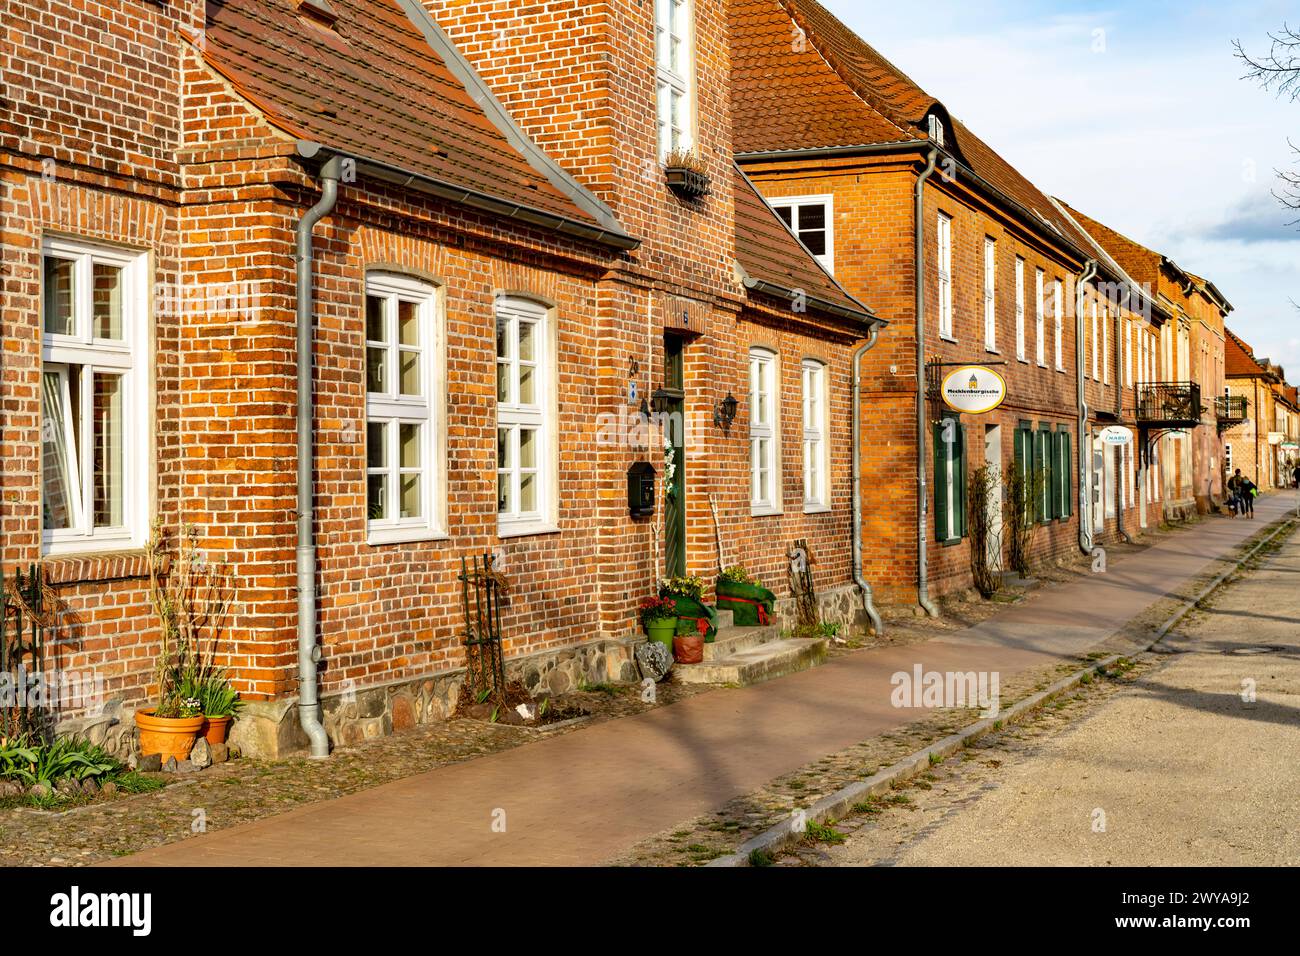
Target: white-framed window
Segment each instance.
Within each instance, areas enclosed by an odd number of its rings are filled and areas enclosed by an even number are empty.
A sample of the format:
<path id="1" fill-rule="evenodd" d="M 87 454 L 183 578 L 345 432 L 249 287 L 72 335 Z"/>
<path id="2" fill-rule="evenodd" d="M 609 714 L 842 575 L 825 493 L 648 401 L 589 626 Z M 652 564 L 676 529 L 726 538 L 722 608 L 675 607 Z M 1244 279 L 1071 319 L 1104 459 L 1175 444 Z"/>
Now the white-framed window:
<path id="1" fill-rule="evenodd" d="M 749 357 L 750 395 L 751 507 L 755 514 L 779 513 L 780 507 L 778 380 L 778 366 L 776 353 L 760 348 L 753 348 Z"/>
<path id="2" fill-rule="evenodd" d="M 928 115 L 928 134 L 935 144 L 941 147 L 945 146 L 945 128 L 941 119 L 935 114 Z"/>
<path id="3" fill-rule="evenodd" d="M 549 310 L 538 302 L 502 295 L 496 301 L 497 421 L 497 488 L 499 535 L 521 534 L 554 529 L 557 499 L 554 457 L 555 407 L 551 373 L 552 350 Z"/>
<path id="4" fill-rule="evenodd" d="M 1099 348 L 1100 342 L 1099 331 L 1099 315 L 1097 303 L 1094 298 L 1091 304 L 1092 347 L 1091 351 L 1092 361 L 1092 380 L 1099 380 Z"/>
<path id="5" fill-rule="evenodd" d="M 834 197 L 830 195 L 783 197 L 771 200 L 771 204 L 781 218 L 829 273 L 834 271 Z"/>
<path id="6" fill-rule="evenodd" d="M 997 348 L 996 335 L 996 241 L 990 237 L 986 237 L 984 245 L 984 309 L 985 347 L 987 351 L 996 352 Z"/>
<path id="7" fill-rule="evenodd" d="M 1110 326 L 1109 305 L 1104 305 L 1102 315 L 1102 358 L 1103 380 L 1104 384 L 1110 384 L 1110 341 L 1109 330 Z"/>
<path id="8" fill-rule="evenodd" d="M 815 359 L 805 359 L 802 363 L 802 396 L 803 494 L 805 511 L 822 511 L 831 507 L 828 489 L 829 445 L 827 438 L 827 380 L 826 365 Z"/>
<path id="9" fill-rule="evenodd" d="M 434 285 L 404 276 L 375 273 L 367 276 L 365 297 L 367 542 L 372 545 L 437 538 L 446 535 L 444 322 L 439 291 Z"/>
<path id="10" fill-rule="evenodd" d="M 1015 262 L 1015 318 L 1016 350 L 1017 358 L 1022 361 L 1026 361 L 1025 308 L 1025 293 L 1024 286 L 1025 260 L 1017 255 Z"/>
<path id="11" fill-rule="evenodd" d="M 951 265 L 952 255 L 952 245 L 951 234 L 952 218 L 944 213 L 939 213 L 937 223 L 938 315 L 939 335 L 948 338 L 953 338 L 952 285 Z"/>
<path id="12" fill-rule="evenodd" d="M 1125 385 L 1131 388 L 1134 384 L 1133 363 L 1133 341 L 1134 327 L 1131 319 L 1125 318 L 1124 335 L 1123 355 Z"/>
<path id="13" fill-rule="evenodd" d="M 1043 269 L 1035 269 L 1035 318 L 1036 340 L 1036 361 L 1039 366 L 1046 366 L 1046 353 L 1045 320 L 1044 315 L 1045 275 Z"/>
<path id="14" fill-rule="evenodd" d="M 655 14 L 657 129 L 660 159 L 665 159 L 673 150 L 690 149 L 694 146 L 693 125 L 694 68 L 692 0 L 655 0 Z"/>
<path id="15" fill-rule="evenodd" d="M 1061 279 L 1055 278 L 1053 286 L 1054 347 L 1054 355 L 1055 367 L 1058 372 L 1065 372 L 1063 357 L 1063 293 Z"/>
<path id="16" fill-rule="evenodd" d="M 151 438 L 149 410 L 150 367 L 147 257 L 143 253 L 49 237 L 42 245 L 42 398 L 41 453 L 43 551 L 52 554 L 144 546 L 148 535 Z"/>

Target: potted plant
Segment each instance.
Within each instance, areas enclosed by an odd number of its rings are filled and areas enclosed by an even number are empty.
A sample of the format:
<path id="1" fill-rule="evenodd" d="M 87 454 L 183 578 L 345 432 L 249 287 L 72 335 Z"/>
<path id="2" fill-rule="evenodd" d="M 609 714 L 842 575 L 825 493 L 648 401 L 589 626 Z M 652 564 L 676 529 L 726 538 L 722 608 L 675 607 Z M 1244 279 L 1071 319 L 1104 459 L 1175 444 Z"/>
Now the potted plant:
<path id="1" fill-rule="evenodd" d="M 698 633 L 707 642 L 711 642 L 716 634 L 716 609 L 702 602 L 704 584 L 698 576 L 675 576 L 661 580 L 659 587 L 659 596 L 672 599 L 675 603 L 678 620 L 678 634 Z"/>
<path id="2" fill-rule="evenodd" d="M 210 562 L 198 551 L 196 529 L 183 528 L 175 560 L 167 553 L 161 522 L 155 522 L 147 547 L 150 604 L 159 618 L 160 638 L 155 668 L 157 703 L 152 707 L 138 709 L 135 715 L 141 755 L 159 754 L 165 762 L 170 757 L 185 760 L 205 722 L 202 688 L 205 679 L 214 673 L 210 651 L 206 658 L 201 645 L 204 633 L 219 634 L 230 601 L 223 564 Z"/>
<path id="3" fill-rule="evenodd" d="M 212 668 L 198 680 L 195 695 L 201 704 L 205 724 L 200 732 L 209 743 L 226 743 L 229 726 L 242 704 L 239 694 L 231 685 L 228 674 L 224 669 Z"/>
<path id="4" fill-rule="evenodd" d="M 673 639 L 677 630 L 678 621 L 675 602 L 671 598 L 655 597 L 644 600 L 639 609 L 640 620 L 650 640 L 663 644 L 671 652 L 673 648 Z"/>
<path id="5" fill-rule="evenodd" d="M 688 633 L 674 636 L 672 644 L 674 659 L 678 664 L 692 664 L 701 663 L 703 659 L 704 636 L 699 633 Z"/>
<path id="6" fill-rule="evenodd" d="M 742 566 L 736 565 L 727 568 L 719 574 L 716 586 L 717 599 L 719 608 L 732 610 L 734 624 L 741 626 L 755 626 L 771 624 L 776 598 L 775 594 L 761 585 Z"/>
<path id="7" fill-rule="evenodd" d="M 678 195 L 691 200 L 699 200 L 709 195 L 711 191 L 707 164 L 698 151 L 678 148 L 671 151 L 665 159 L 665 172 L 667 184 Z"/>

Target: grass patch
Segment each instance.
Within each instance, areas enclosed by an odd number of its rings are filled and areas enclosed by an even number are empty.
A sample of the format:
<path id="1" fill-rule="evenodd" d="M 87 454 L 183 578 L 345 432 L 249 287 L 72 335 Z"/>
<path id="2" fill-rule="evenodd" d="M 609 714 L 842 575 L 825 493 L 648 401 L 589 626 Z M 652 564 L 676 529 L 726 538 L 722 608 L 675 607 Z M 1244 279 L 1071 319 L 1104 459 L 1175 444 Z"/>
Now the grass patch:
<path id="1" fill-rule="evenodd" d="M 773 857 L 767 851 L 760 849 L 753 849 L 748 856 L 748 862 L 750 866 L 757 867 L 769 867 L 773 865 L 774 861 Z"/>
<path id="2" fill-rule="evenodd" d="M 810 820 L 806 825 L 805 833 L 808 838 L 817 842 L 835 845 L 843 844 L 847 838 L 847 834 L 834 829 L 832 824 L 822 824 Z"/>

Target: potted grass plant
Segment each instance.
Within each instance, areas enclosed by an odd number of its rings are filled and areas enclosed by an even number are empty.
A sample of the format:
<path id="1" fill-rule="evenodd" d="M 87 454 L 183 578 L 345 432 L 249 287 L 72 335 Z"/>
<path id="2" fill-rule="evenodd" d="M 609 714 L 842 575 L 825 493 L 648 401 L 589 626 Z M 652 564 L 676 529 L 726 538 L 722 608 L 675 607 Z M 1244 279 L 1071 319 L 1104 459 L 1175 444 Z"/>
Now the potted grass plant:
<path id="1" fill-rule="evenodd" d="M 205 723 L 202 683 L 205 677 L 213 673 L 212 656 L 229 604 L 229 590 L 224 565 L 208 561 L 197 549 L 197 531 L 189 526 L 181 530 L 174 560 L 168 549 L 161 522 L 154 523 L 147 548 L 150 603 L 159 620 L 160 639 L 155 668 L 157 704 L 136 710 L 135 719 L 139 734 L 139 747 L 141 755 L 159 754 L 164 761 L 173 756 L 178 761 L 186 759 Z M 211 637 L 209 651 L 205 656 L 203 644 L 205 634 Z"/>
<path id="2" fill-rule="evenodd" d="M 711 184 L 705 159 L 697 150 L 677 148 L 671 151 L 665 159 L 665 175 L 667 184 L 677 195 L 694 202 L 711 195 Z"/>
<path id="3" fill-rule="evenodd" d="M 186 691 L 199 701 L 204 720 L 200 733 L 208 743 L 225 743 L 230 725 L 242 704 L 239 694 L 232 686 L 227 672 L 223 669 L 209 666 L 206 670 L 190 677 L 185 681 Z"/>

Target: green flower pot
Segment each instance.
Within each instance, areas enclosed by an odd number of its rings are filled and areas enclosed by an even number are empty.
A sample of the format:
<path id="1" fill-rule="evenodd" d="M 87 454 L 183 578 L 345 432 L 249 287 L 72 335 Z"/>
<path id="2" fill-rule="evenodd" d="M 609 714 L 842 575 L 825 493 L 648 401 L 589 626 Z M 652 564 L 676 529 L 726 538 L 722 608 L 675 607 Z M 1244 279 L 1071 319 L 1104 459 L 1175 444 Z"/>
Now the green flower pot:
<path id="1" fill-rule="evenodd" d="M 646 629 L 650 640 L 656 641 L 664 645 L 671 655 L 673 651 L 673 640 L 677 630 L 677 617 L 648 622 Z"/>

